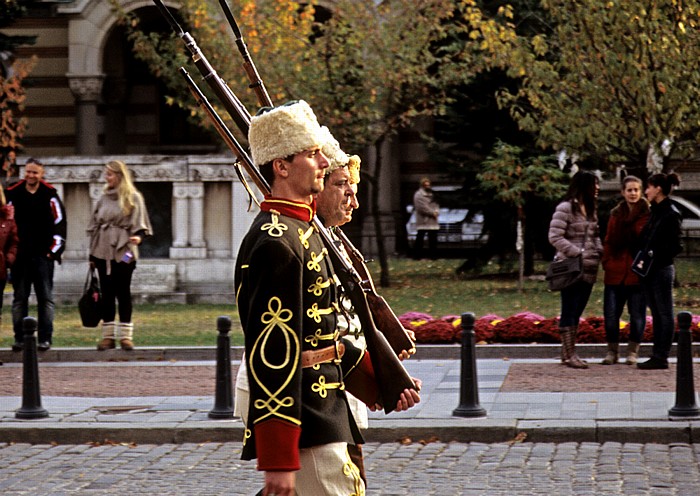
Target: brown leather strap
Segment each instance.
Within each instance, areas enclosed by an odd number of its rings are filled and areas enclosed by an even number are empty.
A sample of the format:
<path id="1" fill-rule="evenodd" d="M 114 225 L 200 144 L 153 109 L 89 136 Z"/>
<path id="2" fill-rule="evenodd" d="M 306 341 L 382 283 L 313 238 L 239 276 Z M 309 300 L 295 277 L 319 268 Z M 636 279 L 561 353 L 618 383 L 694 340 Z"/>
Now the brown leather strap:
<path id="1" fill-rule="evenodd" d="M 335 345 L 316 350 L 308 350 L 302 352 L 302 368 L 306 368 L 311 367 L 317 364 L 329 362 L 337 359 L 338 360 L 343 356 L 345 349 L 345 345 L 337 341 Z"/>

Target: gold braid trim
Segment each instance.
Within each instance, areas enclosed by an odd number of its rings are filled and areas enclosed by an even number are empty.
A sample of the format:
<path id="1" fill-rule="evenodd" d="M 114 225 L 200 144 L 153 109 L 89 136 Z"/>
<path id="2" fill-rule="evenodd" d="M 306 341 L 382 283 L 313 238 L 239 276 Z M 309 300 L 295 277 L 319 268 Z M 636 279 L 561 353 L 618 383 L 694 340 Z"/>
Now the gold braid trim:
<path id="1" fill-rule="evenodd" d="M 323 278 L 319 276 L 314 283 L 307 288 L 307 292 L 311 293 L 315 296 L 320 297 L 322 294 L 324 289 L 330 287 L 332 281 L 330 279 L 323 282 Z"/>
<path id="2" fill-rule="evenodd" d="M 284 232 L 288 230 L 288 226 L 286 224 L 279 222 L 279 216 L 275 213 L 271 213 L 271 222 L 263 224 L 261 227 L 261 231 L 268 231 L 268 235 L 272 237 L 279 237 L 283 236 Z"/>
<path id="3" fill-rule="evenodd" d="M 256 419 L 256 423 L 261 421 L 271 416 L 282 418 L 297 425 L 301 424 L 300 420 L 278 412 L 282 408 L 290 408 L 294 403 L 294 399 L 290 396 L 283 398 L 278 398 L 278 396 L 292 380 L 299 365 L 300 345 L 297 335 L 286 323 L 292 318 L 292 312 L 288 309 L 283 309 L 281 301 L 278 297 L 272 297 L 268 303 L 268 311 L 261 316 L 261 322 L 266 325 L 255 341 L 250 353 L 249 364 L 249 369 L 254 380 L 268 396 L 268 400 L 256 399 L 253 405 L 258 410 L 268 410 L 265 414 Z M 285 380 L 276 391 L 270 391 L 261 380 L 255 367 L 253 358 L 258 354 L 266 368 L 274 370 L 281 370 L 289 367 L 289 372 Z M 281 364 L 273 364 L 268 360 L 266 351 L 269 340 L 273 332 L 282 332 L 286 349 L 286 355 Z M 279 347 L 279 343 L 275 341 L 274 346 Z"/>
<path id="4" fill-rule="evenodd" d="M 324 247 L 321 252 L 317 255 L 313 250 L 310 255 L 311 259 L 307 263 L 307 269 L 311 271 L 321 272 L 321 268 L 320 263 L 328 253 L 327 249 Z"/>
<path id="5" fill-rule="evenodd" d="M 320 323 L 322 319 L 322 315 L 328 315 L 336 312 L 336 309 L 332 306 L 328 308 L 322 309 L 318 309 L 318 303 L 314 303 L 307 311 L 306 313 L 309 318 L 313 319 L 316 323 Z"/>
<path id="6" fill-rule="evenodd" d="M 322 334 L 322 329 L 317 329 L 312 336 L 306 336 L 304 339 L 305 342 L 311 344 L 311 346 L 316 347 L 319 345 L 319 341 L 336 340 L 338 335 L 337 331 L 331 334 Z"/>
<path id="7" fill-rule="evenodd" d="M 314 227 L 309 227 L 309 229 L 305 231 L 298 227 L 298 231 L 299 239 L 302 245 L 305 249 L 309 249 L 310 245 L 309 244 L 309 239 L 312 235 L 314 231 Z"/>
<path id="8" fill-rule="evenodd" d="M 348 453 L 348 457 L 345 462 L 343 466 L 343 474 L 347 477 L 352 478 L 355 492 L 348 496 L 365 496 L 365 492 L 359 469 L 355 463 L 351 460 Z"/>
<path id="9" fill-rule="evenodd" d="M 334 383 L 332 382 L 326 383 L 326 379 L 323 375 L 319 377 L 318 382 L 314 383 L 311 388 L 313 392 L 318 393 L 321 398 L 326 398 L 329 390 L 340 389 L 338 390 L 343 390 L 346 388 L 342 382 Z"/>

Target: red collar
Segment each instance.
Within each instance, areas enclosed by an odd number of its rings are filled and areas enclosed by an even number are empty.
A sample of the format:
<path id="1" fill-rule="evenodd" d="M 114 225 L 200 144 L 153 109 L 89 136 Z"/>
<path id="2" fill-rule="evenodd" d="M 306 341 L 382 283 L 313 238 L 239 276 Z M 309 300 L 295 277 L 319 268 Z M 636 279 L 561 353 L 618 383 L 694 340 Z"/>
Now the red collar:
<path id="1" fill-rule="evenodd" d="M 277 198 L 270 196 L 266 196 L 264 201 L 261 204 L 261 210 L 267 212 L 272 211 L 276 211 L 283 215 L 307 222 L 310 222 L 313 218 L 316 212 L 316 202 L 315 197 L 312 201 L 311 205 L 281 198 Z"/>

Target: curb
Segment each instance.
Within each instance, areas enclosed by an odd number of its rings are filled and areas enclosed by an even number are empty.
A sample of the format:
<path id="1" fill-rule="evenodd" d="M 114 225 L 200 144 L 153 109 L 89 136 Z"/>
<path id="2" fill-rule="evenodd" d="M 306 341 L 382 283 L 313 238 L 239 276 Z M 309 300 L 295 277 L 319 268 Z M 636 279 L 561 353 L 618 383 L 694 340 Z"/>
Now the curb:
<path id="1" fill-rule="evenodd" d="M 444 419 L 421 423 L 410 420 L 399 420 L 382 425 L 381 421 L 364 431 L 365 441 L 378 443 L 411 442 L 428 443 L 432 441 L 448 442 L 503 443 L 529 442 L 544 443 L 608 443 L 668 444 L 675 443 L 693 444 L 700 441 L 700 421 L 663 422 L 659 421 L 534 420 L 523 421 L 485 418 L 471 420 L 465 425 L 463 419 L 448 420 Z M 47 423 L 27 421 L 19 422 L 7 422 L 0 425 L 0 443 L 52 444 L 123 443 L 132 444 L 172 444 L 222 442 L 241 442 L 245 430 L 238 420 L 192 422 L 185 424 L 166 423 L 146 424 L 122 423 L 108 423 L 87 425 Z"/>

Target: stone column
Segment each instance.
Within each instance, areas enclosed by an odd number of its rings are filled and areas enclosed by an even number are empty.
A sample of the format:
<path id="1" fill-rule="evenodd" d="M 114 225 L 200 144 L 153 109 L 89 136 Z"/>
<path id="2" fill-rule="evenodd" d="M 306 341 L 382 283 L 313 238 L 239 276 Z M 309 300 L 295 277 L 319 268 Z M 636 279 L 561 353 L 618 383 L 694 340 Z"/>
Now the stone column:
<path id="1" fill-rule="evenodd" d="M 77 107 L 76 118 L 76 153 L 80 155 L 96 155 L 100 153 L 98 142 L 98 136 L 101 130 L 98 125 L 97 106 L 100 97 L 104 75 L 82 75 L 68 74 L 69 86 L 75 98 Z"/>
<path id="2" fill-rule="evenodd" d="M 203 237 L 203 225 L 204 221 L 203 200 L 204 187 L 202 182 L 180 182 L 173 185 L 174 210 L 173 215 L 173 245 L 170 249 L 170 258 L 175 259 L 206 258 L 206 244 Z"/>
<path id="3" fill-rule="evenodd" d="M 189 218 L 190 246 L 194 248 L 202 248 L 206 247 L 203 234 L 204 220 L 203 200 L 204 194 L 204 183 L 191 183 L 189 186 L 190 197 L 189 204 Z"/>

